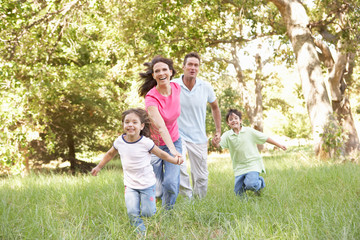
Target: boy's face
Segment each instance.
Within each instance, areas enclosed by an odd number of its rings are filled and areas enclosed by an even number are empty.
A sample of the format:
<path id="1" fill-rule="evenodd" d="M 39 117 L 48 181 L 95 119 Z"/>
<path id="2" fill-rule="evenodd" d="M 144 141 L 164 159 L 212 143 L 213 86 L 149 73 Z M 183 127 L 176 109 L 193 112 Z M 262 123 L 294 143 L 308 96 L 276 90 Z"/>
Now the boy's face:
<path id="1" fill-rule="evenodd" d="M 227 123 L 231 129 L 241 129 L 240 124 L 242 124 L 242 119 L 237 115 L 233 113 L 232 112 L 228 119 Z"/>

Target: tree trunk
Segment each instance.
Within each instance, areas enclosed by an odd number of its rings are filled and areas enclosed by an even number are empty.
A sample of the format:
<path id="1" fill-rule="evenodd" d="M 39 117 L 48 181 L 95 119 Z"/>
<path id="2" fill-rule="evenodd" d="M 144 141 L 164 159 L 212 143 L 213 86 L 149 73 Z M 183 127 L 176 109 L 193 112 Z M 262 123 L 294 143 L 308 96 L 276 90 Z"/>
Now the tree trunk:
<path id="1" fill-rule="evenodd" d="M 253 113 L 254 115 L 253 125 L 254 129 L 259 130 L 257 131 L 263 132 L 263 108 L 262 89 L 263 88 L 262 83 L 262 61 L 261 57 L 259 53 L 257 53 L 255 57 L 256 61 L 257 68 L 256 75 L 254 80 L 255 84 L 255 93 L 256 99 L 254 111 Z M 264 145 L 262 144 L 257 146 L 260 152 L 264 149 Z"/>
<path id="2" fill-rule="evenodd" d="M 68 159 L 70 162 L 70 168 L 71 170 L 75 170 L 76 166 L 76 159 L 75 146 L 74 137 L 71 131 L 67 132 L 67 137 L 68 153 Z"/>
<path id="3" fill-rule="evenodd" d="M 307 14 L 303 5 L 297 0 L 269 0 L 273 2 L 279 10 L 286 25 L 288 35 L 292 44 L 294 52 L 296 56 L 298 69 L 302 84 L 302 88 L 306 103 L 309 116 L 311 122 L 316 154 L 321 157 L 327 157 L 328 155 L 323 148 L 323 140 L 322 135 L 328 123 L 336 121 L 332 117 L 333 112 L 322 74 L 320 63 L 313 39 L 312 38 L 311 33 L 308 27 L 309 22 Z"/>
<path id="4" fill-rule="evenodd" d="M 346 90 L 349 84 L 351 84 L 351 77 L 353 70 L 353 54 L 345 54 L 340 52 L 342 48 L 339 43 L 335 53 L 333 55 L 328 46 L 320 40 L 316 40 L 315 43 L 317 47 L 321 50 L 320 58 L 324 64 L 328 68 L 329 74 L 328 81 L 329 83 L 332 101 L 332 108 L 335 115 L 339 124 L 346 133 L 347 138 L 345 142 L 345 146 L 344 150 L 347 155 L 351 154 L 354 151 L 359 150 L 359 140 L 357 132 L 351 110 L 350 102 L 346 94 Z"/>

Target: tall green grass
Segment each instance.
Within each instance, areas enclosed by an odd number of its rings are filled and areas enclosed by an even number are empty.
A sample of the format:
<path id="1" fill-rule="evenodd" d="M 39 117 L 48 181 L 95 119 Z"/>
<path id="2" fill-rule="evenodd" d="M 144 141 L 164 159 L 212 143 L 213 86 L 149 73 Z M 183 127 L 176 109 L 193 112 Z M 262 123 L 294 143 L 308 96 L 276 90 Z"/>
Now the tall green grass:
<path id="1" fill-rule="evenodd" d="M 208 194 L 205 199 L 189 201 L 180 195 L 173 211 L 166 211 L 159 207 L 156 215 L 145 220 L 147 228 L 146 239 L 360 239 L 360 166 L 353 163 L 344 163 L 322 162 L 315 159 L 307 148 L 294 148 L 286 152 L 276 151 L 263 155 L 267 172 L 264 176 L 267 185 L 260 198 L 249 193 L 247 199 L 240 199 L 233 194 L 234 180 L 231 162 L 228 154 L 212 154 L 209 158 L 209 185 Z M 88 175 L 31 175 L 23 178 L 18 177 L 2 178 L 0 184 L 0 239 L 135 239 L 139 237 L 129 223 L 123 196 L 124 190 L 121 167 L 118 159 L 96 177 Z"/>

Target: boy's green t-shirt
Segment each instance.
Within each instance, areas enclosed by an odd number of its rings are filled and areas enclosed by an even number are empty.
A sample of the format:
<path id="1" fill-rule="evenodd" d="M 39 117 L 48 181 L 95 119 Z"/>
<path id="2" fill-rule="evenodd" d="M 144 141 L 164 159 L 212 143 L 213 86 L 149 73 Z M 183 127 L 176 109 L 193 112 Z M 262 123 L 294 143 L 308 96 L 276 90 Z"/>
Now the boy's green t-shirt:
<path id="1" fill-rule="evenodd" d="M 257 147 L 257 144 L 264 144 L 268 138 L 268 136 L 261 132 L 256 130 L 249 127 L 242 127 L 241 131 L 237 135 L 232 129 L 226 132 L 221 136 L 220 147 L 229 149 L 233 165 L 234 174 L 237 176 L 253 171 L 261 172 L 265 172 L 265 168 L 260 154 Z"/>

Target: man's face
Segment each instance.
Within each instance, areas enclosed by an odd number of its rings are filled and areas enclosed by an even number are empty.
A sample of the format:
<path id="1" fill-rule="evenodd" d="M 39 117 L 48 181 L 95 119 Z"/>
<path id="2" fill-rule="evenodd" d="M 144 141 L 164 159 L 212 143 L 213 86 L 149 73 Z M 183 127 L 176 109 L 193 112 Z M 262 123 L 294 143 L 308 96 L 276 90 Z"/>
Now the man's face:
<path id="1" fill-rule="evenodd" d="M 184 77 L 187 78 L 196 78 L 197 75 L 199 71 L 200 65 L 200 60 L 195 57 L 189 57 L 191 58 L 187 58 L 186 63 L 187 64 L 183 65 Z"/>

